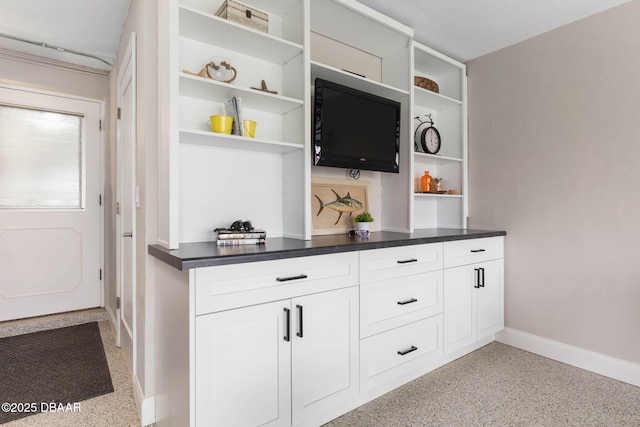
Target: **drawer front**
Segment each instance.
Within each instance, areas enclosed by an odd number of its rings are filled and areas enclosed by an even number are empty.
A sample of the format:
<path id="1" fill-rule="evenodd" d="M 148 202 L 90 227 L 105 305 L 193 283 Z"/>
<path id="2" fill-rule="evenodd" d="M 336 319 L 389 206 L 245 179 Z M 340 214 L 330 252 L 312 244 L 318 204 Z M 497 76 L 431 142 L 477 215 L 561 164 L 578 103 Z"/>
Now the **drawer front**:
<path id="1" fill-rule="evenodd" d="M 464 240 L 444 242 L 444 268 L 446 268 L 503 258 L 503 237 L 492 237 L 486 238 Z"/>
<path id="2" fill-rule="evenodd" d="M 362 338 L 395 328 L 441 313 L 443 309 L 443 274 L 441 270 L 433 272 L 415 275 L 361 285 L 360 290 L 361 311 L 360 332 Z"/>
<path id="3" fill-rule="evenodd" d="M 361 340 L 361 389 L 366 390 L 381 386 L 399 376 L 409 374 L 414 371 L 424 369 L 425 364 L 443 357 L 443 346 L 442 329 L 443 325 L 442 314 L 432 317 Z"/>
<path id="4" fill-rule="evenodd" d="M 323 255 L 211 267 L 196 269 L 195 276 L 195 305 L 196 315 L 203 314 L 313 293 L 342 288 L 358 284 L 358 256 L 356 252 L 346 252 L 344 253 Z"/>
<path id="5" fill-rule="evenodd" d="M 389 248 L 366 250 L 360 252 L 360 283 L 369 283 L 396 278 L 397 277 L 423 273 L 442 269 L 443 265 L 443 247 L 442 243 L 433 243 L 435 244 L 413 245 Z"/>

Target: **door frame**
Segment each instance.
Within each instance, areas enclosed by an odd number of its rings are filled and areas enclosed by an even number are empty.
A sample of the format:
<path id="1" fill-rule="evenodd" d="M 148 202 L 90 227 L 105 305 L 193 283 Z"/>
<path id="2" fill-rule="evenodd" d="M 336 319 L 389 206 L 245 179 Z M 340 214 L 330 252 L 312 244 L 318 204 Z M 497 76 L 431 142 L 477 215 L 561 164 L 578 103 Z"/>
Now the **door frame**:
<path id="1" fill-rule="evenodd" d="M 131 175 L 132 179 L 130 184 L 132 193 L 137 196 L 136 187 L 136 140 L 137 136 L 136 115 L 135 105 L 137 105 L 136 82 L 136 34 L 132 32 L 123 57 L 123 62 L 119 67 L 116 82 L 116 105 L 119 110 L 123 102 L 120 98 L 120 83 L 125 74 L 126 70 L 130 70 L 132 78 L 133 114 L 131 122 L 133 129 L 122 129 L 122 123 L 120 118 L 116 117 L 116 207 L 116 228 L 115 232 L 116 252 L 116 295 L 117 301 L 121 300 L 123 283 L 122 276 L 122 250 L 123 240 L 122 217 L 119 210 L 122 206 L 124 185 L 123 170 L 124 164 L 122 138 L 123 132 L 130 132 L 134 137 L 131 145 L 132 167 Z M 132 364 L 129 369 L 134 379 L 137 372 L 137 356 L 136 352 L 137 336 L 137 323 L 136 290 L 137 286 L 136 251 L 137 240 L 136 219 L 136 207 L 135 202 L 132 207 L 132 271 L 132 331 L 132 351 L 131 358 Z M 122 304 L 116 304 L 116 345 L 121 348 L 122 338 L 121 324 L 123 311 Z"/>

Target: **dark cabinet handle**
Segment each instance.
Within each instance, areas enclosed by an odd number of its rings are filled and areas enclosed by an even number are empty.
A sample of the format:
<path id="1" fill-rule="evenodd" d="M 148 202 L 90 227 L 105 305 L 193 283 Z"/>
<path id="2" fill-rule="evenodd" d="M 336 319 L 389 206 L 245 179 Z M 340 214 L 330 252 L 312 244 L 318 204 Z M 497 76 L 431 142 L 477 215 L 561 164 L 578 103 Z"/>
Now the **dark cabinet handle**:
<path id="1" fill-rule="evenodd" d="M 474 270 L 475 274 L 475 279 L 474 288 L 480 288 L 480 270 L 479 268 L 475 268 Z"/>
<path id="2" fill-rule="evenodd" d="M 296 335 L 302 338 L 303 336 L 303 306 L 299 305 L 296 305 L 297 310 L 298 308 L 299 322 L 299 329 Z"/>
<path id="3" fill-rule="evenodd" d="M 418 300 L 414 298 L 411 298 L 411 299 L 403 301 L 398 301 L 397 304 L 400 305 L 404 305 L 412 303 L 419 301 Z"/>
<path id="4" fill-rule="evenodd" d="M 485 288 L 485 269 L 483 268 L 478 268 L 479 272 L 480 270 L 479 278 L 480 276 L 479 287 Z"/>
<path id="5" fill-rule="evenodd" d="M 414 258 L 410 258 L 412 259 L 402 260 L 398 260 L 397 263 L 400 264 L 404 264 L 408 263 L 417 262 L 418 260 Z"/>
<path id="6" fill-rule="evenodd" d="M 304 279 L 308 277 L 306 274 L 301 274 L 296 276 L 282 277 L 278 277 L 275 279 L 279 282 L 282 282 L 294 280 Z"/>
<path id="7" fill-rule="evenodd" d="M 402 356 L 403 356 L 407 354 L 417 350 L 418 348 L 414 346 L 412 346 L 408 349 L 403 351 L 399 351 L 396 353 Z"/>
<path id="8" fill-rule="evenodd" d="M 481 252 L 485 252 L 487 250 L 483 249 L 474 249 L 470 250 L 470 252 L 475 253 Z"/>
<path id="9" fill-rule="evenodd" d="M 285 333 L 284 340 L 288 342 L 290 341 L 290 309 L 288 308 L 284 308 L 285 316 Z"/>

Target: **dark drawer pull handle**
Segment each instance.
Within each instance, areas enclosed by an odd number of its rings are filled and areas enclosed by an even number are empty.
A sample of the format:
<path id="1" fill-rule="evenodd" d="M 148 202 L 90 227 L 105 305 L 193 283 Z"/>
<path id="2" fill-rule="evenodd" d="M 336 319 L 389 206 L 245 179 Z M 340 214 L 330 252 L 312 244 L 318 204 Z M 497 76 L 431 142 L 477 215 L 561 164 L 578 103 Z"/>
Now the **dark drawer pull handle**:
<path id="1" fill-rule="evenodd" d="M 404 351 L 398 351 L 397 353 L 402 356 L 406 355 L 407 354 L 417 350 L 418 348 L 414 346 L 411 346 L 410 348 Z"/>
<path id="2" fill-rule="evenodd" d="M 298 308 L 299 316 L 299 330 L 296 335 L 302 338 L 303 336 L 303 306 L 299 305 L 296 305 L 297 310 Z"/>
<path id="3" fill-rule="evenodd" d="M 404 260 L 398 260 L 397 263 L 400 264 L 404 264 L 408 263 L 417 262 L 418 260 L 414 258 L 410 259 Z"/>
<path id="4" fill-rule="evenodd" d="M 275 279 L 279 282 L 282 282 L 294 280 L 304 279 L 308 277 L 306 274 L 299 274 L 301 275 L 286 277 L 278 277 Z"/>
<path id="5" fill-rule="evenodd" d="M 414 298 L 411 298 L 411 299 L 404 301 L 398 301 L 397 304 L 400 305 L 404 305 L 412 303 L 419 301 L 418 300 Z"/>
<path id="6" fill-rule="evenodd" d="M 285 327 L 285 331 L 286 335 L 284 336 L 284 340 L 288 342 L 290 341 L 290 309 L 288 308 L 284 308 L 286 323 Z"/>
<path id="7" fill-rule="evenodd" d="M 483 249 L 472 249 L 474 250 L 470 250 L 470 252 L 475 253 L 481 252 L 485 252 L 487 250 Z"/>

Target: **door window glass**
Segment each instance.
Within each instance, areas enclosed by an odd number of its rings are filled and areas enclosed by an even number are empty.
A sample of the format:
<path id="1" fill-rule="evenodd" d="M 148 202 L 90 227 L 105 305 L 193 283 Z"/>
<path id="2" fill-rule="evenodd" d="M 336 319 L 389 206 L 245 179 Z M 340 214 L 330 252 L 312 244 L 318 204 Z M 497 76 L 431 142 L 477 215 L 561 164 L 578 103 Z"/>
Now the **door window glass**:
<path id="1" fill-rule="evenodd" d="M 83 205 L 83 186 L 82 115 L 40 110 L 0 104 L 0 209 L 81 209 Z"/>

